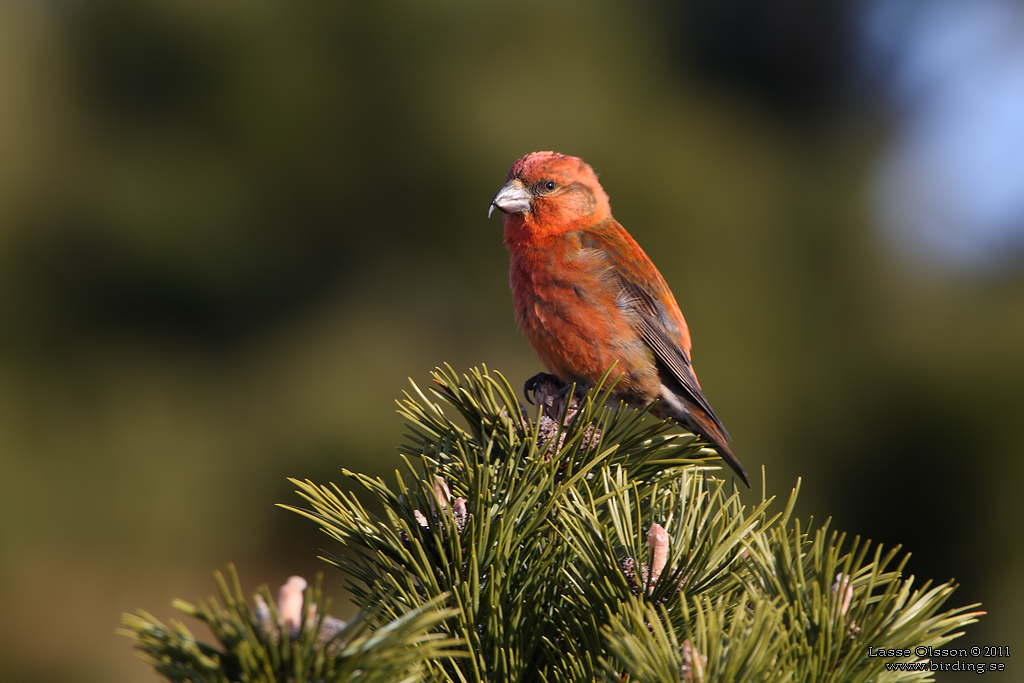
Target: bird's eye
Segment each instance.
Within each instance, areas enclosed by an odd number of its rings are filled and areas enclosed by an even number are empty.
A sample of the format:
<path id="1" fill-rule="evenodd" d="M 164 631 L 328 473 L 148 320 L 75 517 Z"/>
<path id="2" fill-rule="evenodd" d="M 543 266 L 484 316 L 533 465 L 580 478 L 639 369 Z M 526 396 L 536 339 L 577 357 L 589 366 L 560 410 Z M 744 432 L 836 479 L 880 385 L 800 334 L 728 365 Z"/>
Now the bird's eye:
<path id="1" fill-rule="evenodd" d="M 556 189 L 556 185 L 555 181 L 549 179 L 541 182 L 541 185 L 543 189 L 549 192 Z"/>

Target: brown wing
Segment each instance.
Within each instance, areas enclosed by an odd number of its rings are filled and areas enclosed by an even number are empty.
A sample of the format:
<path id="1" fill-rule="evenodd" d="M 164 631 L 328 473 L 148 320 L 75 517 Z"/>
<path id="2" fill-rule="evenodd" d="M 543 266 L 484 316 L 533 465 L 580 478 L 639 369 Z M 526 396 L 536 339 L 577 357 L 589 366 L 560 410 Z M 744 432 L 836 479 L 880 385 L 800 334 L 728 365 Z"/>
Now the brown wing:
<path id="1" fill-rule="evenodd" d="M 630 311 L 636 323 L 638 333 L 652 351 L 663 377 L 674 380 L 682 396 L 700 407 L 728 440 L 728 434 L 704 395 L 692 369 L 689 353 L 690 341 L 687 325 L 669 288 L 656 268 L 632 237 L 612 218 L 588 230 L 583 239 L 583 247 L 601 251 L 622 288 L 616 302 L 619 307 Z"/>

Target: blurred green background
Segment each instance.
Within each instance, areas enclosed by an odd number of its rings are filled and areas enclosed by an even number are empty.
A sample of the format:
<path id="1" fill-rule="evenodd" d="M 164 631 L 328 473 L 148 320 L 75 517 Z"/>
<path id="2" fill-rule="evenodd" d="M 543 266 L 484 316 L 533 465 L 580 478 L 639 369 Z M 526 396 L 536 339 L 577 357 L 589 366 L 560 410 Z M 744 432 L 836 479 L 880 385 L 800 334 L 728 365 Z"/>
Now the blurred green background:
<path id="1" fill-rule="evenodd" d="M 487 205 L 513 161 L 531 150 L 550 149 L 581 156 L 599 171 L 618 218 L 644 246 L 671 285 L 693 332 L 695 368 L 755 480 L 766 466 L 769 492 L 785 495 L 803 477 L 800 513 L 914 553 L 908 569 L 919 577 L 962 582 L 950 606 L 982 600 L 990 614 L 961 641 L 968 645 L 1022 645 L 1024 497 L 1017 493 L 1024 473 L 1024 279 L 1016 264 L 966 269 L 914 262 L 888 243 L 871 203 L 871 181 L 901 119 L 857 65 L 856 3 L 764 2 L 485 2 L 465 0 L 289 3 L 266 0 L 7 0 L 0 4 L 0 606 L 0 681 L 156 681 L 116 630 L 121 612 L 142 608 L 168 619 L 172 597 L 196 600 L 214 592 L 210 572 L 236 561 L 247 589 L 324 569 L 340 615 L 347 611 L 337 576 L 315 558 L 323 538 L 311 524 L 273 505 L 298 502 L 285 476 L 339 482 L 342 466 L 385 476 L 397 466 L 402 426 L 392 408 L 410 376 L 422 384 L 435 364 L 490 365 L 518 383 L 542 368 L 513 324 L 500 220 L 485 220 Z"/>

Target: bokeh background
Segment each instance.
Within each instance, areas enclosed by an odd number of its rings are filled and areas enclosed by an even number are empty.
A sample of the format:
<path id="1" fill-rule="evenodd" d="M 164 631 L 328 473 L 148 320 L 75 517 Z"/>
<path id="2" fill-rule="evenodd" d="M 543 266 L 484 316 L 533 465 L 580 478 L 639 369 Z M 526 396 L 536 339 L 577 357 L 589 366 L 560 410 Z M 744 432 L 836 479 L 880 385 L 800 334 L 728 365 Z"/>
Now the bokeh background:
<path id="1" fill-rule="evenodd" d="M 767 490 L 784 495 L 803 477 L 800 513 L 914 553 L 908 569 L 918 577 L 961 582 L 950 606 L 982 601 L 990 612 L 960 643 L 1021 646 L 1024 605 L 1024 432 L 1024 9 L 1009 0 L 685 0 L 522 2 L 392 0 L 289 3 L 271 0 L 6 0 L 0 4 L 0 614 L 0 679 L 7 681 L 156 681 L 116 630 L 121 613 L 141 608 L 168 619 L 172 597 L 196 600 L 215 592 L 210 572 L 236 561 L 247 589 L 324 569 L 339 614 L 347 610 L 337 577 L 315 557 L 324 539 L 311 524 L 273 505 L 298 502 L 286 476 L 338 482 L 342 466 L 385 476 L 395 468 L 402 427 L 392 404 L 411 377 L 422 383 L 439 362 L 463 369 L 485 362 L 518 383 L 541 368 L 512 321 L 500 220 L 485 220 L 488 202 L 516 157 L 548 148 L 585 157 L 600 172 L 617 216 L 646 248 L 673 288 L 693 330 L 695 365 L 748 470 L 768 470 Z M 1006 680 L 1022 680 L 1024 671 L 1010 658 Z"/>

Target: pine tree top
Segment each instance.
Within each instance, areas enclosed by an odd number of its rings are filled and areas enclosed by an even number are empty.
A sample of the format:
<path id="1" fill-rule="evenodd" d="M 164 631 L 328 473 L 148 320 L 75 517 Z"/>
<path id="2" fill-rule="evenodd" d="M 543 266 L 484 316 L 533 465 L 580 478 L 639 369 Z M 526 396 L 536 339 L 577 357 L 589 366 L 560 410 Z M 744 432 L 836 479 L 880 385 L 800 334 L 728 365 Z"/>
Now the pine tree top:
<path id="1" fill-rule="evenodd" d="M 736 487 L 717 477 L 716 455 L 694 436 L 623 405 L 608 407 L 610 388 L 582 394 L 542 386 L 534 394 L 541 406 L 536 419 L 529 419 L 505 378 L 482 367 L 461 376 L 449 367 L 435 371 L 429 392 L 414 386 L 398 404 L 409 430 L 401 448 L 403 467 L 390 482 L 345 470 L 344 476 L 361 491 L 358 496 L 338 486 L 295 480 L 305 506 L 288 508 L 316 522 L 338 544 L 325 552 L 361 611 L 357 624 L 324 632 L 326 618 L 308 610 L 287 629 L 266 589 L 259 593 L 264 609 L 248 608 L 239 588 L 222 585 L 223 608 L 214 600 L 178 608 L 210 625 L 220 645 L 200 645 L 182 625 L 165 626 L 150 616 L 127 617 L 128 632 L 156 668 L 172 681 L 597 681 L 848 682 L 929 680 L 929 672 L 890 671 L 868 651 L 944 645 L 981 614 L 970 606 L 939 612 L 956 586 L 921 584 L 901 573 L 908 556 L 792 517 L 799 482 L 782 511 L 771 513 L 772 500 L 763 493 L 756 506 L 743 505 Z M 305 605 L 320 603 L 318 587 L 307 589 Z M 371 513 L 362 500 L 384 510 L 383 518 Z"/>

